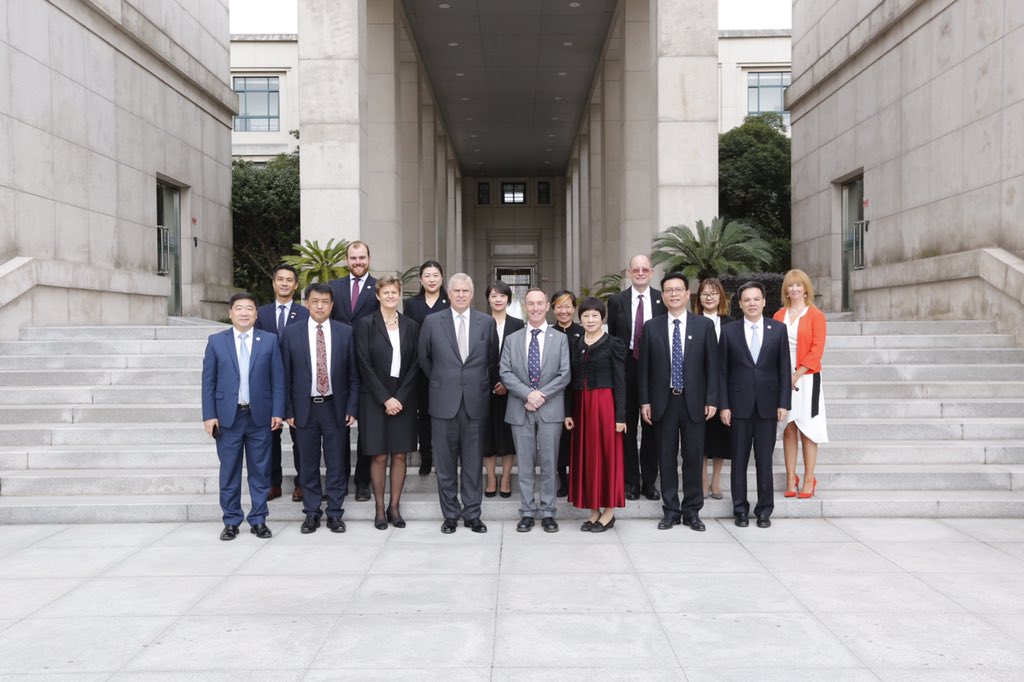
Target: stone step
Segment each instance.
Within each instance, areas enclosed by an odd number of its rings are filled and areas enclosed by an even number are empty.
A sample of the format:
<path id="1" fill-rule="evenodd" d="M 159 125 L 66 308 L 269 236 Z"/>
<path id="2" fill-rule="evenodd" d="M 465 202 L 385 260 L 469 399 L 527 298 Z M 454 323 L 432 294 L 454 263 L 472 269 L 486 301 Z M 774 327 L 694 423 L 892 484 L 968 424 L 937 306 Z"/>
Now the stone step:
<path id="1" fill-rule="evenodd" d="M 41 425 L 54 424 L 98 424 L 121 423 L 147 423 L 156 424 L 189 422 L 194 425 L 202 421 L 202 413 L 200 405 L 197 401 L 189 404 L 81 405 L 64 404 L 60 405 L 10 405 L 0 411 L 0 424 L 37 424 Z"/>
<path id="2" fill-rule="evenodd" d="M 840 399 L 870 398 L 885 399 L 1005 398 L 1014 399 L 1024 398 L 1024 381 L 928 381 L 906 382 L 856 381 L 833 381 L 830 372 L 826 369 L 824 390 L 830 405 L 833 398 Z"/>
<path id="3" fill-rule="evenodd" d="M 776 521 L 792 518 L 895 517 L 944 518 L 982 517 L 1024 518 L 1024 492 L 1016 490 L 953 490 L 945 491 L 879 490 L 841 491 L 825 490 L 820 487 L 813 499 L 784 498 L 777 494 L 773 516 Z M 148 495 L 122 495 L 68 496 L 22 496 L 0 497 L 0 524 L 29 523 L 96 523 L 194 521 L 220 522 L 221 516 L 217 494 Z M 409 521 L 439 524 L 441 519 L 435 492 L 404 494 L 401 508 L 403 517 Z M 483 501 L 482 518 L 485 522 L 517 519 L 519 502 L 514 498 L 488 498 Z M 271 502 L 268 523 L 273 530 L 280 523 L 302 521 L 302 505 L 284 497 Z M 615 511 L 618 518 L 660 519 L 663 513 L 660 501 L 628 501 L 624 508 Z M 373 502 L 345 501 L 345 522 L 371 522 L 374 514 Z M 731 518 L 732 502 L 725 498 L 721 500 L 707 499 L 701 512 L 702 518 Z M 564 524 L 563 531 L 575 529 L 566 522 L 586 518 L 588 513 L 559 500 L 557 518 Z M 248 510 L 248 498 L 243 496 L 243 509 Z"/>
<path id="4" fill-rule="evenodd" d="M 73 341 L 94 339 L 99 340 L 185 340 L 206 339 L 210 334 L 225 330 L 228 325 L 208 321 L 200 325 L 170 324 L 166 326 L 143 325 L 137 326 L 81 326 L 25 327 L 20 329 L 19 338 L 26 341 Z"/>
<path id="5" fill-rule="evenodd" d="M 0 356 L 37 355 L 147 355 L 197 355 L 201 358 L 206 348 L 207 340 L 203 339 L 131 340 L 114 340 L 92 339 L 41 341 L 20 341 L 0 342 Z"/>
<path id="6" fill-rule="evenodd" d="M 110 369 L 108 370 L 68 370 L 59 372 L 43 370 L 0 370 L 0 386 L 97 386 L 120 385 L 143 386 L 200 386 L 201 370 L 176 370 Z"/>
<path id="7" fill-rule="evenodd" d="M 883 349 L 972 348 L 1017 348 L 1016 336 L 1012 334 L 949 334 L 937 335 L 917 334 L 895 335 L 834 335 L 830 326 L 825 350 L 872 349 Z"/>
<path id="8" fill-rule="evenodd" d="M 1024 349 L 1011 348 L 965 349 L 934 348 L 922 349 L 858 349 L 838 350 L 827 348 L 822 361 L 824 367 L 858 365 L 945 365 L 954 364 L 967 366 L 984 365 L 1021 365 L 1024 361 Z"/>
<path id="9" fill-rule="evenodd" d="M 108 469 L 54 470 L 28 470 L 3 472 L 0 476 L 0 492 L 6 496 L 153 495 L 218 493 L 218 470 L 214 467 L 195 469 L 125 469 L 114 472 Z M 835 491 L 852 490 L 1024 490 L 1024 465 L 1001 466 L 995 465 L 954 465 L 925 467 L 906 465 L 837 465 L 821 464 L 816 471 L 819 487 Z M 410 475 L 403 492 L 436 494 L 436 480 L 434 476 Z M 778 492 L 785 488 L 785 470 L 780 466 L 775 466 L 774 482 Z M 295 471 L 285 470 L 287 493 L 291 491 L 290 481 Z M 518 491 L 518 473 L 514 468 L 512 478 L 512 491 Z M 757 487 L 752 469 L 748 477 L 748 488 Z M 725 473 L 723 489 L 728 490 L 728 477 Z"/>
<path id="10" fill-rule="evenodd" d="M 202 354 L 196 355 L 16 355 L 0 356 L 0 370 L 49 370 L 53 371 L 74 370 L 134 369 L 176 370 L 181 369 L 201 371 L 202 363 Z"/>
<path id="11" fill-rule="evenodd" d="M 84 445 L 127 444 L 143 447 L 150 444 L 159 445 L 198 444 L 210 442 L 210 438 L 203 429 L 200 421 L 189 423 L 174 424 L 168 423 L 124 423 L 49 425 L 0 425 L 0 443 L 10 446 Z"/>
<path id="12" fill-rule="evenodd" d="M 972 365 L 948 364 L 934 365 L 857 365 L 826 366 L 823 371 L 823 375 L 829 382 L 860 381 L 901 382 L 936 381 L 1024 381 L 1024 364 L 1002 365 Z"/>
<path id="13" fill-rule="evenodd" d="M 879 335 L 923 335 L 988 334 L 998 332 L 996 322 L 992 320 L 934 320 L 924 321 L 902 320 L 900 321 L 836 321 L 828 323 L 827 328 L 829 336 L 846 335 L 862 336 Z"/>
<path id="14" fill-rule="evenodd" d="M 21 405 L 26 404 L 49 405 L 80 405 L 84 404 L 109 405 L 115 404 L 126 405 L 149 404 L 200 404 L 200 391 L 198 386 L 155 386 L 151 387 L 117 386 L 76 387 L 56 386 L 54 387 L 23 387 L 16 391 L 0 391 L 0 405 Z"/>
<path id="15" fill-rule="evenodd" d="M 894 418 L 903 419 L 912 418 L 969 417 L 1024 418 L 1024 396 L 1015 400 L 999 399 L 978 399 L 920 400 L 878 399 L 873 400 L 857 399 L 833 399 L 830 394 L 827 398 L 827 414 L 829 419 L 838 418 L 866 418 L 887 419 Z"/>
<path id="16" fill-rule="evenodd" d="M 903 440 L 980 440 L 1024 439 L 1024 423 L 1020 419 L 976 418 L 865 419 L 831 419 L 827 422 L 830 441 L 847 442 L 865 439 L 898 441 Z"/>

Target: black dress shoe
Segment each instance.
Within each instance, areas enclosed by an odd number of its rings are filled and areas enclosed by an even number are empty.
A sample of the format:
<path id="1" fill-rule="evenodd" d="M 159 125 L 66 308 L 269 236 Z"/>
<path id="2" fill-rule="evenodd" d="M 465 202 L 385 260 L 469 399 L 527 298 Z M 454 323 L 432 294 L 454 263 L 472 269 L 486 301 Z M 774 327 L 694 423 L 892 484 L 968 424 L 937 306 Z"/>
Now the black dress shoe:
<path id="1" fill-rule="evenodd" d="M 625 491 L 625 498 L 628 500 L 639 500 L 639 490 L 634 487 L 627 487 Z"/>
<path id="2" fill-rule="evenodd" d="M 654 486 L 643 489 L 643 495 L 646 499 L 651 500 L 657 500 L 661 499 L 659 491 Z"/>
<path id="3" fill-rule="evenodd" d="M 426 455 L 420 453 L 421 457 L 421 461 L 419 469 L 419 473 L 422 477 L 430 474 L 432 466 L 432 456 L 428 454 Z"/>
<path id="4" fill-rule="evenodd" d="M 770 518 L 766 515 L 762 515 L 757 517 L 756 525 L 760 528 L 768 528 L 771 526 L 771 522 Z"/>
<path id="5" fill-rule="evenodd" d="M 356 495 L 355 497 L 356 501 L 367 501 L 371 499 L 371 495 L 370 491 L 369 486 L 364 485 L 362 486 L 357 486 Z"/>
<path id="6" fill-rule="evenodd" d="M 306 517 L 300 529 L 301 534 L 309 534 L 315 532 L 320 525 L 319 517 L 313 513 L 306 516 Z"/>
<path id="7" fill-rule="evenodd" d="M 698 516 L 694 515 L 693 517 L 683 519 L 683 524 L 690 527 L 694 531 L 702 532 L 706 530 L 706 527 L 703 521 Z"/>
<path id="8" fill-rule="evenodd" d="M 451 534 L 457 531 L 457 519 L 445 519 L 441 527 L 441 532 L 447 534 Z"/>
<path id="9" fill-rule="evenodd" d="M 561 482 L 556 494 L 557 498 L 566 498 L 568 495 L 568 482 Z"/>
<path id="10" fill-rule="evenodd" d="M 593 523 L 591 530 L 591 532 L 596 533 L 604 532 L 609 529 L 613 527 L 615 522 L 615 517 L 613 517 L 605 524 L 599 521 Z"/>
<path id="11" fill-rule="evenodd" d="M 340 517 L 328 517 L 327 520 L 326 525 L 331 532 L 338 533 L 342 533 L 346 532 L 346 524 Z"/>
<path id="12" fill-rule="evenodd" d="M 535 522 L 535 518 L 526 516 L 521 518 L 516 527 L 517 532 L 528 532 L 533 529 Z"/>
<path id="13" fill-rule="evenodd" d="M 593 529 L 594 522 L 588 520 L 582 523 L 579 530 L 582 532 L 592 532 L 592 527 Z"/>
<path id="14" fill-rule="evenodd" d="M 734 522 L 735 526 L 740 527 L 749 527 L 749 517 L 745 514 L 735 516 Z"/>
<path id="15" fill-rule="evenodd" d="M 666 514 L 659 522 L 657 528 L 660 530 L 667 530 L 680 523 L 680 519 L 671 514 Z"/>
<path id="16" fill-rule="evenodd" d="M 389 527 L 389 523 L 385 515 L 381 515 L 379 516 L 375 516 L 374 523 L 375 528 L 379 530 L 385 530 Z"/>
<path id="17" fill-rule="evenodd" d="M 236 539 L 239 532 L 239 527 L 236 525 L 225 525 L 219 537 L 221 541 L 230 541 Z"/>
<path id="18" fill-rule="evenodd" d="M 272 537 L 272 532 L 264 523 L 260 523 L 252 526 L 250 532 L 256 536 L 261 539 L 268 539 Z"/>
<path id="19" fill-rule="evenodd" d="M 554 533 L 558 532 L 559 528 L 558 524 L 554 518 L 555 517 L 544 517 L 541 522 L 542 528 L 545 532 L 550 533 Z"/>
<path id="20" fill-rule="evenodd" d="M 386 512 L 386 517 L 388 522 L 389 522 L 397 528 L 406 528 L 406 523 L 398 511 L 393 511 L 389 508 Z"/>
<path id="21" fill-rule="evenodd" d="M 470 519 L 464 520 L 464 525 L 469 528 L 475 533 L 486 533 L 487 529 L 486 525 L 478 518 Z"/>

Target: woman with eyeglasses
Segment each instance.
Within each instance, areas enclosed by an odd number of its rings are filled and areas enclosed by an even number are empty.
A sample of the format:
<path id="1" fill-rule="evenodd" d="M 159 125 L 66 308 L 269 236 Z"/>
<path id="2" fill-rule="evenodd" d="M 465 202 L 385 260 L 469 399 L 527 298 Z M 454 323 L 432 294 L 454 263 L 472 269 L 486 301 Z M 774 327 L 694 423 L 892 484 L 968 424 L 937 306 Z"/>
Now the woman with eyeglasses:
<path id="1" fill-rule="evenodd" d="M 716 418 L 706 422 L 705 445 L 705 454 L 703 468 L 703 485 L 705 497 L 722 500 L 721 486 L 721 474 L 725 459 L 731 459 L 729 448 L 729 428 Z M 728 315 L 729 301 L 721 281 L 717 278 L 706 278 L 700 283 L 694 312 L 710 319 L 715 325 L 716 338 L 720 339 L 722 326 L 734 322 L 735 318 Z M 710 457 L 713 461 L 710 489 L 707 474 L 707 461 Z"/>
<path id="2" fill-rule="evenodd" d="M 560 290 L 551 295 L 550 301 L 555 318 L 554 329 L 566 335 L 571 355 L 573 349 L 583 336 L 584 330 L 581 325 L 573 321 L 577 302 L 574 292 L 567 290 Z M 559 479 L 559 487 L 557 491 L 557 497 L 567 497 L 569 488 L 569 468 L 571 433 L 564 428 L 560 442 L 557 468 Z"/>

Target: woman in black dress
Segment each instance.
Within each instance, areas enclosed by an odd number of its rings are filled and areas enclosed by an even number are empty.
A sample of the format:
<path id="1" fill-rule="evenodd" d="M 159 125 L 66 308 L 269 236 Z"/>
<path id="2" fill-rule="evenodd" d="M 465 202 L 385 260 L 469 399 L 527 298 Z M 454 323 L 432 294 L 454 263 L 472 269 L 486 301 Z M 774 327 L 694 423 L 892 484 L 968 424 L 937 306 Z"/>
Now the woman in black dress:
<path id="1" fill-rule="evenodd" d="M 704 495 L 716 499 L 722 499 L 720 484 L 722 468 L 725 460 L 732 458 L 729 449 L 729 428 L 722 423 L 720 419 L 712 419 L 706 422 L 705 455 L 702 469 Z M 699 284 L 697 301 L 694 306 L 694 312 L 710 319 L 715 324 L 716 338 L 720 339 L 722 326 L 734 322 L 735 318 L 728 315 L 729 301 L 722 284 L 718 278 L 706 278 Z M 713 471 L 709 490 L 707 471 L 707 461 L 709 457 L 713 459 Z"/>
<path id="2" fill-rule="evenodd" d="M 555 317 L 553 328 L 567 336 L 570 353 L 583 336 L 584 330 L 581 325 L 573 321 L 577 302 L 574 293 L 568 290 L 560 290 L 551 295 L 550 301 Z M 569 488 L 569 459 L 571 435 L 568 429 L 563 429 L 559 449 L 557 468 L 559 479 L 558 497 L 567 497 Z"/>
<path id="3" fill-rule="evenodd" d="M 443 268 L 436 260 L 427 260 L 419 267 L 420 291 L 405 302 L 403 308 L 405 316 L 422 326 L 425 316 L 450 308 L 450 303 L 443 283 L 444 279 Z M 429 411 L 429 380 L 421 371 L 418 381 L 418 437 L 420 461 L 419 475 L 429 475 L 432 465 L 431 421 Z"/>
<path id="4" fill-rule="evenodd" d="M 377 278 L 376 291 L 380 306 L 379 310 L 357 322 L 355 328 L 356 348 L 360 371 L 359 429 L 364 455 L 372 457 L 370 472 L 376 511 L 374 524 L 377 529 L 386 530 L 389 522 L 402 529 L 406 525 L 400 514 L 400 501 L 406 475 L 406 454 L 415 448 L 417 435 L 416 421 L 417 381 L 420 372 L 417 358 L 418 324 L 396 310 L 401 299 L 401 281 L 392 275 Z M 391 489 L 390 502 L 385 513 L 384 497 L 386 468 L 389 454 L 391 458 Z"/>
<path id="5" fill-rule="evenodd" d="M 499 493 L 503 498 L 511 497 L 511 472 L 515 459 L 515 449 L 510 425 L 505 422 L 505 415 L 507 404 L 507 390 L 500 381 L 492 388 L 489 448 L 485 451 L 484 462 L 486 474 L 484 493 L 485 497 L 493 497 Z M 504 343 L 504 339 L 525 326 L 525 321 L 507 314 L 507 309 L 512 297 L 512 290 L 506 282 L 494 281 L 486 290 L 486 298 L 496 324 L 499 343 L 499 358 Z M 496 465 L 499 455 L 502 460 L 502 471 L 500 489 L 496 479 Z"/>

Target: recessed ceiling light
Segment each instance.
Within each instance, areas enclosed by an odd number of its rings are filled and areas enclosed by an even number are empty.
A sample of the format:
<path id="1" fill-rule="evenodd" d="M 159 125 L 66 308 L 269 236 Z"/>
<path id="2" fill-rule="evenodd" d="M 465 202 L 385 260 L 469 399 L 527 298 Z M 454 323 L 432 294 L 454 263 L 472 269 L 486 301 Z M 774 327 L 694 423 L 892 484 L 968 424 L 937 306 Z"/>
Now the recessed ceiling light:
<path id="1" fill-rule="evenodd" d="M 543 163 L 546 165 L 550 165 L 552 161 L 546 160 Z"/>
<path id="2" fill-rule="evenodd" d="M 478 165 L 484 165 L 484 162 L 480 161 L 479 161 L 475 164 Z"/>
<path id="3" fill-rule="evenodd" d="M 556 135 L 552 133 L 549 133 L 547 136 L 547 137 L 552 138 L 556 137 Z"/>
<path id="4" fill-rule="evenodd" d="M 467 97 L 465 96 L 460 98 L 461 101 L 466 102 L 470 101 L 470 97 Z"/>
<path id="5" fill-rule="evenodd" d="M 468 121 L 472 121 L 475 119 L 472 117 L 466 117 L 465 120 Z"/>
<path id="6" fill-rule="evenodd" d="M 558 121 L 559 119 L 559 117 L 551 117 L 551 120 L 554 121 Z"/>
<path id="7" fill-rule="evenodd" d="M 560 96 L 555 96 L 553 99 L 556 101 L 562 101 L 564 97 Z"/>
<path id="8" fill-rule="evenodd" d="M 452 6 L 448 3 L 441 3 L 437 6 L 442 9 L 448 9 Z M 578 6 L 579 3 L 574 3 Z M 573 3 L 570 3 L 571 7 Z"/>
<path id="9" fill-rule="evenodd" d="M 567 76 L 567 72 L 563 72 L 558 72 L 557 74 L 558 76 L 563 77 Z"/>
<path id="10" fill-rule="evenodd" d="M 547 148 L 546 147 L 545 152 L 552 152 L 552 148 Z"/>
<path id="11" fill-rule="evenodd" d="M 577 8 L 581 6 L 581 2 L 575 2 L 575 1 L 569 3 L 569 7 L 573 8 Z"/>
<path id="12" fill-rule="evenodd" d="M 452 41 L 454 42 L 449 42 L 448 45 L 450 47 L 458 47 L 460 43 Z"/>
<path id="13" fill-rule="evenodd" d="M 478 135 L 476 134 L 472 134 L 471 133 L 470 138 L 474 138 L 474 139 L 478 137 Z"/>
<path id="14" fill-rule="evenodd" d="M 465 74 L 462 72 L 457 72 L 456 71 L 455 76 L 459 77 L 463 77 Z"/>
<path id="15" fill-rule="evenodd" d="M 563 42 L 563 46 L 567 47 L 571 47 L 575 44 L 574 43 L 570 41 L 565 41 L 567 42 Z"/>
<path id="16" fill-rule="evenodd" d="M 474 151 L 473 152 L 477 153 L 481 152 L 481 150 L 480 148 L 476 148 L 472 150 Z"/>

